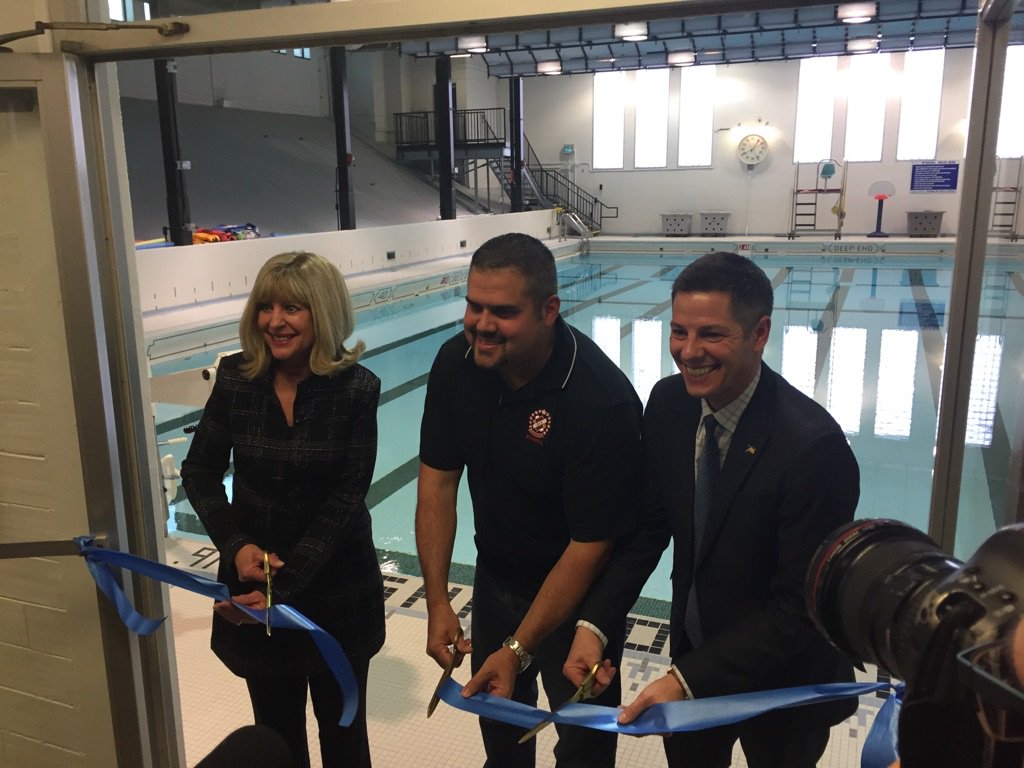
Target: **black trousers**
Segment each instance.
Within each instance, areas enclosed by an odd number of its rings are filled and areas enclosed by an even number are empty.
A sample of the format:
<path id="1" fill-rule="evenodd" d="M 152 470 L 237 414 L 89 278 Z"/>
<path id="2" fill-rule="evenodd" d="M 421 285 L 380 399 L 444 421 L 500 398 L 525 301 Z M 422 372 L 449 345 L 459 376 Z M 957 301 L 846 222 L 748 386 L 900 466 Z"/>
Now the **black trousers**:
<path id="1" fill-rule="evenodd" d="M 474 674 L 490 654 L 501 646 L 502 642 L 517 629 L 531 602 L 508 592 L 494 578 L 478 567 L 476 573 L 473 598 L 472 627 L 473 652 L 472 665 Z M 575 632 L 575 618 L 559 627 L 534 650 L 534 663 L 517 677 L 512 699 L 533 706 L 537 704 L 539 675 L 552 707 L 558 706 L 575 692 L 575 688 L 561 673 Z M 615 734 L 579 727 L 555 725 L 559 736 L 554 751 L 557 768 L 614 768 L 617 739 Z M 521 745 L 516 742 L 527 730 L 523 728 L 482 718 L 480 727 L 486 754 L 485 768 L 534 768 L 536 738 Z M 620 699 L 619 676 L 608 689 L 589 703 L 616 707 Z M 605 654 L 618 668 L 625 623 L 617 638 L 611 636 Z"/>
<path id="2" fill-rule="evenodd" d="M 288 746 L 295 768 L 309 768 L 310 764 L 306 732 L 306 700 L 308 687 L 318 725 L 320 748 L 323 768 L 371 768 L 366 723 L 366 698 L 369 658 L 350 656 L 349 660 L 355 673 L 360 694 L 359 706 L 353 723 L 347 729 L 338 725 L 342 709 L 342 696 L 337 682 L 329 670 L 316 675 L 273 680 L 246 679 L 256 723 L 270 727 L 283 737 Z"/>
<path id="3" fill-rule="evenodd" d="M 828 727 L 812 730 L 802 727 L 798 709 L 773 712 L 732 725 L 692 732 L 677 733 L 664 738 L 664 747 L 669 768 L 726 768 L 730 766 L 734 744 L 739 740 L 749 768 L 814 768 L 826 749 L 830 731 Z"/>

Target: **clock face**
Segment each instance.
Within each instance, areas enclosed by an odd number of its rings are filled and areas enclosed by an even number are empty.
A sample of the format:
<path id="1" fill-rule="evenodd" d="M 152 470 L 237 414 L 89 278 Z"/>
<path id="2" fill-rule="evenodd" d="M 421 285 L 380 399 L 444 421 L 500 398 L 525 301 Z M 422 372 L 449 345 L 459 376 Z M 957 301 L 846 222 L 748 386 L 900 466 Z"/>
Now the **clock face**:
<path id="1" fill-rule="evenodd" d="M 757 164 L 766 158 L 768 150 L 768 144 L 764 137 L 757 134 L 749 134 L 741 139 L 737 147 L 737 153 L 740 160 L 749 165 Z"/>

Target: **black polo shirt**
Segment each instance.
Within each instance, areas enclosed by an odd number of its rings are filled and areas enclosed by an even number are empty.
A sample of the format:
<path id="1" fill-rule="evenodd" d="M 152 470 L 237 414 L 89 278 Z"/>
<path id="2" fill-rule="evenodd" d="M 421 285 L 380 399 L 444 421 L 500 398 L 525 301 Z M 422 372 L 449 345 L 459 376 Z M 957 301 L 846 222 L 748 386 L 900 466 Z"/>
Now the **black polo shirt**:
<path id="1" fill-rule="evenodd" d="M 591 340 L 559 318 L 555 327 L 555 344 L 551 357 L 533 381 L 510 393 L 498 372 L 478 369 L 462 332 L 442 345 L 430 371 L 421 430 L 420 461 L 437 470 L 456 470 L 466 467 L 473 504 L 478 564 L 504 577 L 510 589 L 531 599 L 572 538 L 580 542 L 612 539 L 635 527 L 639 507 L 642 405 L 627 377 Z"/>

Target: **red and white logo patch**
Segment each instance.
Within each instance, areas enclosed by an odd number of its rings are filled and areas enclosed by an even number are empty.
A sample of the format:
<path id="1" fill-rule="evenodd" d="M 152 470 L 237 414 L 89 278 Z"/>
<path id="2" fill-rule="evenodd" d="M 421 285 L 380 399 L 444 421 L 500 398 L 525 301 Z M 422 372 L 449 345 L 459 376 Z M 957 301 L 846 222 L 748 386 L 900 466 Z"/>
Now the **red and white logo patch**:
<path id="1" fill-rule="evenodd" d="M 543 441 L 550 431 L 552 423 L 552 415 L 548 410 L 541 408 L 533 411 L 530 415 L 528 421 L 528 435 L 530 439 L 538 442 Z"/>

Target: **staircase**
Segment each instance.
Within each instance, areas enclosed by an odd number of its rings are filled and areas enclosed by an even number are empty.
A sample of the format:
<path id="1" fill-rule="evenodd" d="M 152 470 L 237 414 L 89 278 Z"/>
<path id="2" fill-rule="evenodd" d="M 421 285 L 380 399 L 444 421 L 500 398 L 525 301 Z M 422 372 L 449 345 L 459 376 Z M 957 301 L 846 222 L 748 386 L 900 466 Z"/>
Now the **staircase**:
<path id="1" fill-rule="evenodd" d="M 527 140 L 526 162 L 522 169 L 523 201 L 526 208 L 561 208 L 570 219 L 562 225 L 587 236 L 600 232 L 604 219 L 618 217 L 618 208 L 606 205 L 581 187 L 563 173 L 543 166 Z M 494 108 L 485 110 L 457 110 L 454 125 L 455 162 L 462 170 L 459 176 L 466 179 L 484 163 L 498 181 L 507 199 L 512 197 L 513 168 L 506 136 L 505 109 Z M 395 114 L 397 159 L 401 162 L 421 164 L 430 160 L 431 169 L 437 153 L 432 111 Z"/>

